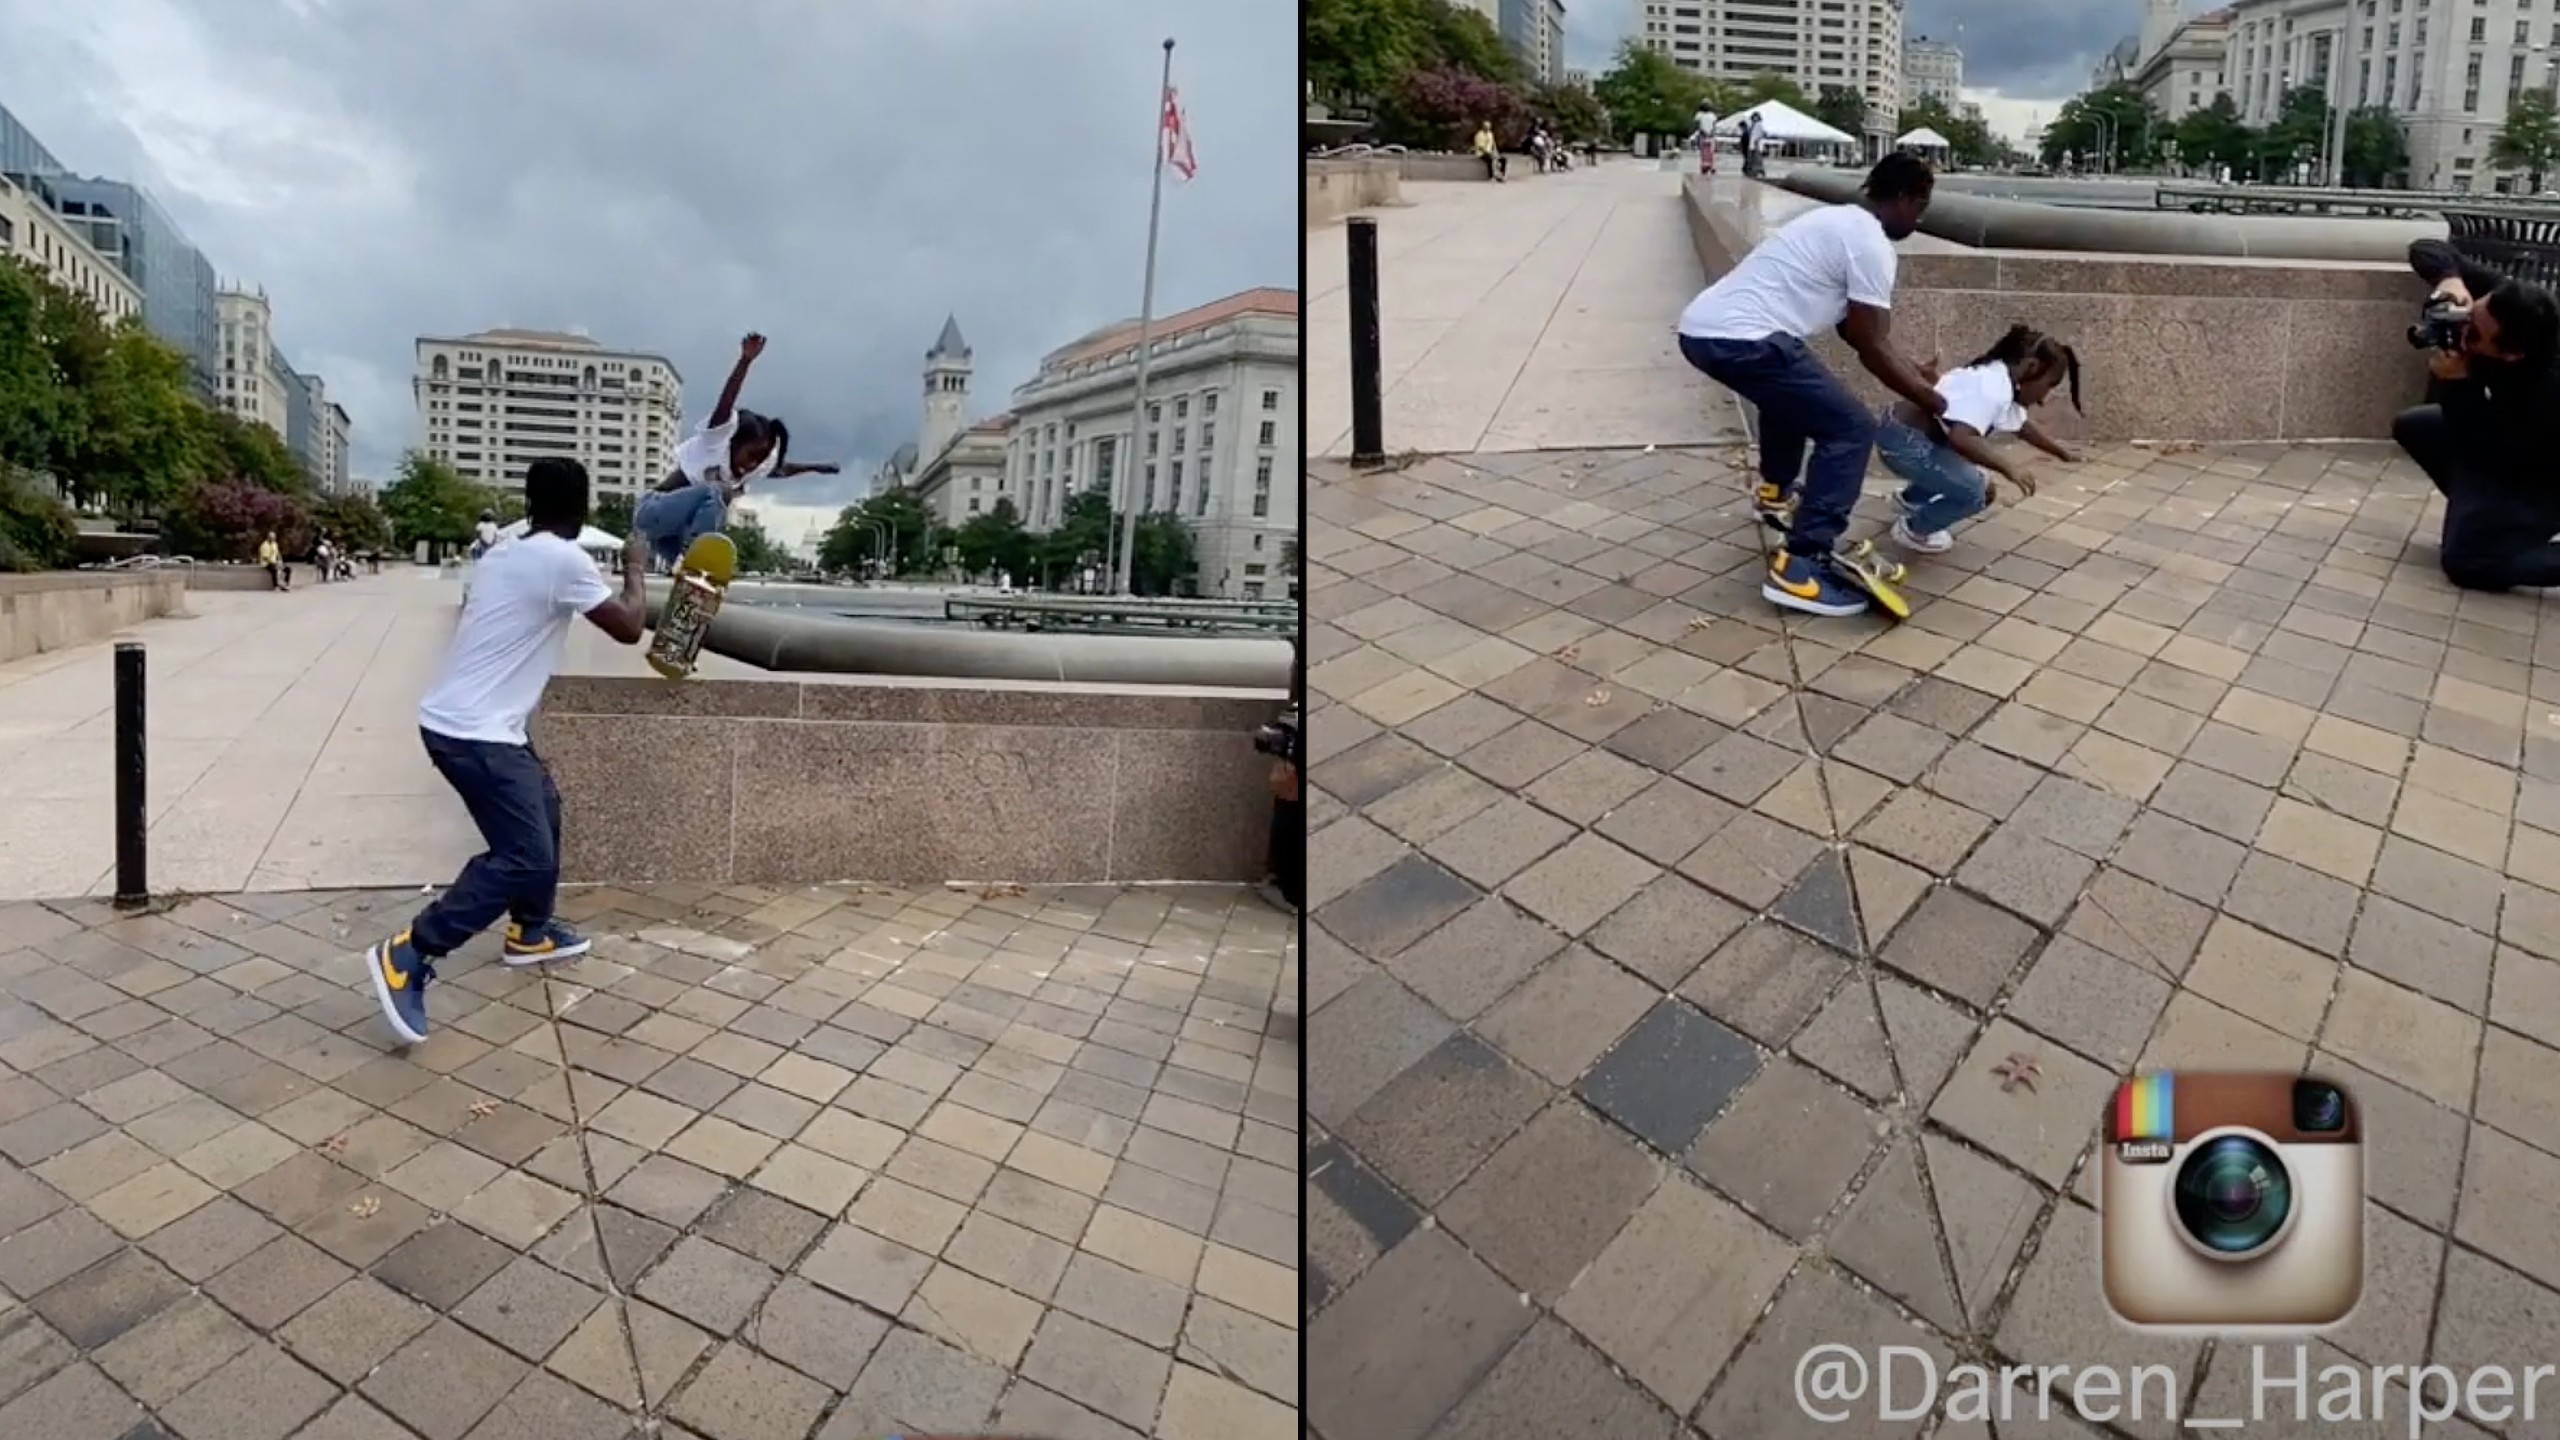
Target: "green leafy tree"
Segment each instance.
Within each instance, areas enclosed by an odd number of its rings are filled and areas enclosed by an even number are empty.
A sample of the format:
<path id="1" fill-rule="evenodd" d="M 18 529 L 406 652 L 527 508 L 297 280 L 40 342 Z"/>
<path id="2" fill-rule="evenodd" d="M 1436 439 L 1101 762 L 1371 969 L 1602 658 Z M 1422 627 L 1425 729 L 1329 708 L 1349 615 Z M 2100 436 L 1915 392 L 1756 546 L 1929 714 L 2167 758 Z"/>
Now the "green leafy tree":
<path id="1" fill-rule="evenodd" d="M 1510 84 L 1521 79 L 1521 64 L 1485 13 L 1443 0 L 1408 0 L 1418 21 L 1412 57 L 1413 68 L 1458 69 L 1498 83 Z"/>
<path id="2" fill-rule="evenodd" d="M 969 518 L 950 536 L 962 569 L 973 576 L 992 576 L 1000 572 L 1023 584 L 1030 576 L 1035 541 L 1025 529 L 1010 497 L 999 496 L 988 510 Z"/>
<path id="3" fill-rule="evenodd" d="M 1040 570 L 1043 589 L 1070 589 L 1084 570 L 1100 567 L 1111 550 L 1114 520 L 1107 493 L 1091 489 L 1070 497 L 1063 506 L 1059 523 L 1038 539 L 1033 558 Z"/>
<path id="4" fill-rule="evenodd" d="M 1387 94 L 1412 66 L 1422 45 L 1425 26 L 1419 7 L 1410 0 L 1309 0 L 1302 10 L 1302 63 L 1304 76 L 1317 98 L 1330 104 L 1361 104 Z"/>
<path id="5" fill-rule="evenodd" d="M 1851 86 L 1827 85 L 1820 88 L 1810 112 L 1815 118 L 1853 136 L 1860 134 L 1865 129 L 1867 106 L 1864 94 Z"/>
<path id="6" fill-rule="evenodd" d="M 449 466 L 412 449 L 402 459 L 396 479 L 382 490 L 378 505 L 389 524 L 395 543 L 404 548 L 423 542 L 444 546 L 460 546 L 472 540 L 480 514 L 495 509 L 496 496 L 463 478 Z"/>
<path id="7" fill-rule="evenodd" d="M 14 465 L 29 471 L 50 471 L 59 448 L 75 421 L 73 394 L 60 381 L 49 327 L 59 323 L 60 288 L 22 258 L 0 256 L 0 470 Z"/>
<path id="8" fill-rule="evenodd" d="M 1704 79 L 1674 64 L 1670 57 L 1630 39 L 1621 45 L 1614 66 L 1595 80 L 1592 94 L 1605 111 L 1616 139 L 1623 142 L 1638 134 L 1685 135 L 1700 104 L 1709 97 Z"/>
<path id="9" fill-rule="evenodd" d="M 199 435 L 204 477 L 211 479 L 235 479 L 280 493 L 297 493 L 308 489 L 308 477 L 300 461 L 277 432 L 263 424 L 244 420 L 220 410 L 203 410 Z"/>
<path id="10" fill-rule="evenodd" d="M 2317 165 L 2324 150 L 2331 116 L 2325 95 L 2317 87 L 2297 87 L 2282 94 L 2276 119 L 2256 134 L 2257 175 L 2270 180 L 2289 181 L 2300 163 Z"/>
<path id="11" fill-rule="evenodd" d="M 52 492 L 52 487 L 32 474 L 0 460 L 0 571 L 34 571 L 68 566 L 74 559 L 79 535 L 73 511 Z"/>
<path id="12" fill-rule="evenodd" d="M 2192 111 L 2179 120 L 2171 133 L 2177 158 L 2187 165 L 2203 167 L 2230 166 L 2237 173 L 2247 170 L 2255 158 L 2256 134 L 2240 120 L 2236 104 L 2228 92 L 2220 92 L 2208 106 Z"/>
<path id="13" fill-rule="evenodd" d="M 1382 139 L 1428 149 L 1466 150 L 1480 125 L 1491 124 L 1499 145 L 1507 149 L 1519 145 L 1527 133 L 1529 113 L 1516 90 L 1460 69 L 1442 67 L 1412 72 L 1404 76 L 1380 107 L 1379 130 Z"/>
<path id="14" fill-rule="evenodd" d="M 2077 156 L 2084 168 L 2107 159 L 2118 169 L 2145 164 L 2167 140 L 2169 129 L 2137 89 L 2119 83 L 2066 100 L 2042 136 L 2041 155 L 2047 164 L 2057 164 L 2065 153 Z"/>
<path id="15" fill-rule="evenodd" d="M 2341 176 L 2347 185 L 2360 188 L 2384 188 L 2407 174 L 2409 163 L 2406 133 L 2397 115 L 2385 106 L 2367 106 L 2350 111 L 2346 116 Z"/>
<path id="16" fill-rule="evenodd" d="M 2554 97 L 2548 89 L 2533 88 L 2511 96 L 2503 125 L 2491 140 L 2489 161 L 2502 169 L 2525 171 L 2530 192 L 2541 191 L 2544 177 L 2560 163 L 2560 117 L 2555 117 Z"/>
<path id="17" fill-rule="evenodd" d="M 314 497 L 307 508 L 314 532 L 332 538 L 350 553 L 366 553 L 388 549 L 392 540 L 391 527 L 377 504 L 370 497 L 360 494 L 343 493 Z"/>
<path id="18" fill-rule="evenodd" d="M 1579 86 L 1557 85 L 1535 87 L 1527 96 L 1527 106 L 1532 113 L 1545 121 L 1564 142 L 1574 146 L 1608 138 L 1609 116 L 1593 93 Z"/>
<path id="19" fill-rule="evenodd" d="M 731 509 L 723 522 L 723 529 L 736 548 L 738 570 L 745 572 L 770 574 L 790 567 L 789 557 L 769 536 L 758 516 L 748 511 Z"/>
<path id="20" fill-rule="evenodd" d="M 632 528 L 635 503 L 630 496 L 619 493 L 610 493 L 599 497 L 592 506 L 590 524 L 617 536 L 627 537 Z"/>
<path id="21" fill-rule="evenodd" d="M 1197 565 L 1194 538 L 1188 526 L 1172 514 L 1157 513 L 1139 516 L 1132 530 L 1133 562 L 1131 566 L 1131 587 L 1135 594 L 1161 596 L 1182 593 L 1196 587 Z"/>
<path id="22" fill-rule="evenodd" d="M 916 573 L 933 563 L 929 551 L 929 518 L 911 490 L 900 487 L 879 492 L 843 510 L 821 541 L 819 565 L 828 571 L 870 575 L 875 560 L 885 555 L 888 576 Z"/>
<path id="23" fill-rule="evenodd" d="M 1940 101 L 1930 98 L 1902 111 L 1897 118 L 1897 136 L 1924 128 L 1936 131 L 1948 140 L 1951 159 L 1960 166 L 1978 168 L 1996 165 L 2003 159 L 2005 147 L 1984 122 L 1969 115 L 1952 112 Z"/>
<path id="24" fill-rule="evenodd" d="M 1775 71 L 1763 71 L 1754 75 L 1742 88 L 1739 109 L 1770 100 L 1777 100 L 1801 112 L 1811 114 L 1816 104 L 1793 79 Z"/>

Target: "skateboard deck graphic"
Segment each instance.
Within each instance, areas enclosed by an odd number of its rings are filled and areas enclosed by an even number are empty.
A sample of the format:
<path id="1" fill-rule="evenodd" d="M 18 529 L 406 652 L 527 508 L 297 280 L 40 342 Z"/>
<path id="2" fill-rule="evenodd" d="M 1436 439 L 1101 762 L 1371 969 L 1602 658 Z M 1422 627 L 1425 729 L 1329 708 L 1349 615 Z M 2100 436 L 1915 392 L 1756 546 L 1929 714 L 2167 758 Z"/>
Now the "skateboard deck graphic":
<path id="1" fill-rule="evenodd" d="M 695 540 L 679 561 L 646 658 L 651 667 L 667 679 L 683 679 L 692 674 L 709 627 L 736 572 L 737 557 L 734 542 L 724 534 L 712 533 Z"/>

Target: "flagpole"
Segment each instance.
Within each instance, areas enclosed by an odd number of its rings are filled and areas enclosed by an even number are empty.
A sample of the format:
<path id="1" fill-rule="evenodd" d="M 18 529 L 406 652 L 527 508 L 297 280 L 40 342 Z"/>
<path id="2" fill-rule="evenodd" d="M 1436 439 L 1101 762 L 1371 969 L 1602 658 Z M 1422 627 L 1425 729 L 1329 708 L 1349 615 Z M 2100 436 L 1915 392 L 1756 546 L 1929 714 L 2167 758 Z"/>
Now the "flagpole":
<path id="1" fill-rule="evenodd" d="M 1115 574 L 1116 594 L 1134 594 L 1134 545 L 1142 468 L 1150 462 L 1143 445 L 1147 416 L 1152 324 L 1164 169 L 1166 165 L 1165 102 L 1170 90 L 1170 65 L 1176 41 L 1169 37 L 1163 41 L 1164 60 L 1154 127 L 1154 163 L 1138 341 L 1131 439 L 1132 462 L 1119 468 L 1131 502 L 1123 507 L 1119 522 L 1119 555 Z"/>

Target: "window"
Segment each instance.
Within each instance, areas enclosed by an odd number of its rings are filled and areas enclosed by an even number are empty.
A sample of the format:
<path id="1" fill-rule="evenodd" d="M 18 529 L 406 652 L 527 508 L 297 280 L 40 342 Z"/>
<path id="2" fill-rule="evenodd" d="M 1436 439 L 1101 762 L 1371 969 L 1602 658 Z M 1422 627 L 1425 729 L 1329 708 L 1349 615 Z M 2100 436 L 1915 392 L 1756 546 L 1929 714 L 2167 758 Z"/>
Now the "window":
<path id="1" fill-rule="evenodd" d="M 1147 408 L 1146 417 L 1149 424 L 1154 425 L 1160 423 L 1162 416 L 1162 407 L 1160 402 L 1151 402 Z"/>
<path id="2" fill-rule="evenodd" d="M 1151 462 L 1143 466 L 1142 496 L 1139 508 L 1140 514 L 1151 513 L 1155 510 L 1155 490 L 1157 478 L 1157 466 Z"/>
<path id="3" fill-rule="evenodd" d="M 1151 430 L 1147 433 L 1146 439 L 1145 454 L 1153 457 L 1159 453 L 1161 436 L 1161 431 Z"/>
<path id="4" fill-rule="evenodd" d="M 1218 411 L 1218 392 L 1214 390 L 1203 391 L 1200 397 L 1203 416 L 1214 416 Z"/>
<path id="5" fill-rule="evenodd" d="M 1200 427 L 1199 448 L 1203 453 L 1213 453 L 1215 446 L 1215 433 L 1216 429 L 1214 420 L 1203 419 Z"/>
<path id="6" fill-rule="evenodd" d="M 1257 443 L 1259 447 L 1268 448 L 1276 444 L 1276 421 L 1262 421 L 1259 426 Z"/>
<path id="7" fill-rule="evenodd" d="M 1275 389 L 1266 389 L 1261 394 L 1261 409 L 1265 412 L 1276 412 L 1279 407 L 1279 392 Z"/>
<path id="8" fill-rule="evenodd" d="M 1188 432 L 1187 428 L 1176 428 L 1172 433 L 1172 442 L 1171 447 L 1172 453 L 1179 455 L 1185 453 L 1187 448 Z"/>
<path id="9" fill-rule="evenodd" d="M 1187 419 L 1189 415 L 1190 404 L 1188 396 L 1176 397 L 1174 415 L 1177 420 Z"/>
<path id="10" fill-rule="evenodd" d="M 1167 512 L 1178 514 L 1181 506 L 1184 475 L 1184 462 L 1175 459 L 1169 465 L 1169 495 Z"/>
<path id="11" fill-rule="evenodd" d="M 1270 511 L 1272 464 L 1267 457 L 1257 461 L 1251 514 L 1256 518 L 1267 518 Z"/>

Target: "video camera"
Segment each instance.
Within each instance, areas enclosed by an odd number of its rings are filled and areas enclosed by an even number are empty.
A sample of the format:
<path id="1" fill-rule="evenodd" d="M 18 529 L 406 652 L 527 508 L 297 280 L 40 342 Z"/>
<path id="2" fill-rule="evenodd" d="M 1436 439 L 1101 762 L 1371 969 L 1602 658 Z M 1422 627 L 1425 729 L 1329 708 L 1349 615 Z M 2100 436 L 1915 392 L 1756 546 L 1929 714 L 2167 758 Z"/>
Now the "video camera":
<path id="1" fill-rule="evenodd" d="M 2414 350 L 2453 351 L 2461 348 L 2469 325 L 2468 307 L 2445 298 L 2431 296 L 2422 308 L 2419 322 L 2406 330 L 2407 341 Z"/>

